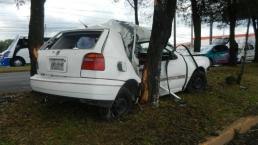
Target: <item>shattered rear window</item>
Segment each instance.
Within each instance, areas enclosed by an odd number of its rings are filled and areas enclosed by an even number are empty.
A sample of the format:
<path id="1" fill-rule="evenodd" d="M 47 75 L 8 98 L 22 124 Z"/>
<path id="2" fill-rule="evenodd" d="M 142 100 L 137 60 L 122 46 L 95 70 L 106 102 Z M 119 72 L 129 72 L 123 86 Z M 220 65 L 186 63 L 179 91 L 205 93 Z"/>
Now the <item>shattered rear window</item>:
<path id="1" fill-rule="evenodd" d="M 92 31 L 90 32 L 73 32 L 65 33 L 56 41 L 54 45 L 50 48 L 48 49 L 89 49 L 94 48 L 102 32 L 103 31 Z"/>

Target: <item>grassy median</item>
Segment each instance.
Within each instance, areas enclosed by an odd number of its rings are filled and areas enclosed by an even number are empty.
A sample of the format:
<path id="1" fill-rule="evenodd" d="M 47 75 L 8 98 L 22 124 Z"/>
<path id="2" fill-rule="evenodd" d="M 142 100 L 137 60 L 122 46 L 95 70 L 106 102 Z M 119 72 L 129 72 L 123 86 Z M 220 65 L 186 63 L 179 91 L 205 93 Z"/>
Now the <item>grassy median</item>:
<path id="1" fill-rule="evenodd" d="M 75 101 L 53 102 L 45 101 L 44 96 L 30 92 L 19 94 L 6 94 L 1 96 L 15 96 L 14 99 L 9 100 L 9 102 L 0 104 L 0 145 L 29 144 L 64 145 L 146 145 L 156 145 L 167 144 L 171 145 L 188 144 L 197 144 L 202 141 L 206 136 L 215 135 L 221 130 L 239 117 L 250 114 L 258 114 L 258 64 L 248 64 L 243 79 L 243 87 L 236 85 L 226 85 L 225 80 L 226 76 L 235 75 L 239 72 L 239 67 L 220 67 L 212 68 L 208 73 L 208 81 L 209 85 L 206 91 L 193 93 L 180 93 L 178 94 L 186 100 L 187 105 L 183 107 L 178 105 L 172 98 L 168 96 L 161 98 L 159 108 L 148 106 L 144 106 L 142 112 L 136 105 L 131 114 L 122 119 L 110 122 L 104 121 L 100 119 L 97 113 L 97 108 L 86 105 Z"/>
<path id="2" fill-rule="evenodd" d="M 0 73 L 16 72 L 21 72 L 30 71 L 30 66 L 28 65 L 24 66 L 18 67 L 6 67 L 0 66 Z"/>

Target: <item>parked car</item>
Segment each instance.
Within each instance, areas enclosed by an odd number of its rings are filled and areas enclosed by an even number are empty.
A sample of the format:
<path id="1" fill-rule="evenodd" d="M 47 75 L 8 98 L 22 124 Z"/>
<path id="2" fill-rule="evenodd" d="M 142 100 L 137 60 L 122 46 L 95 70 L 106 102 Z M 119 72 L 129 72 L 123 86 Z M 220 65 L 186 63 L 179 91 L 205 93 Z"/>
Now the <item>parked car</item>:
<path id="1" fill-rule="evenodd" d="M 221 39 L 216 39 L 214 40 L 212 45 L 203 46 L 200 53 L 197 54 L 199 55 L 203 55 L 207 56 L 210 60 L 211 64 L 215 65 L 216 64 L 227 64 L 229 61 L 229 42 L 228 38 L 219 38 Z M 253 61 L 254 59 L 255 50 L 253 45 L 249 43 L 248 45 L 246 57 L 246 61 Z M 244 54 L 244 48 L 245 43 L 238 43 L 239 47 L 238 49 L 237 62 L 241 62 L 243 60 Z"/>
<path id="2" fill-rule="evenodd" d="M 250 44 L 248 44 L 248 46 L 246 50 L 246 61 L 250 61 L 249 62 L 254 60 L 255 56 L 255 50 L 254 45 Z M 244 46 L 246 44 L 241 45 L 241 46 L 238 51 L 238 57 L 237 55 L 238 62 L 242 62 L 244 58 L 245 53 Z"/>
<path id="3" fill-rule="evenodd" d="M 81 30 L 64 31 L 56 35 L 43 45 L 39 52 L 38 61 L 38 73 L 30 78 L 32 90 L 38 92 L 60 96 L 71 97 L 80 99 L 89 104 L 102 107 L 106 116 L 118 117 L 127 113 L 136 101 L 138 96 L 139 84 L 141 81 L 142 67 L 146 60 L 146 55 L 149 43 L 150 35 L 150 31 L 144 28 L 125 22 L 112 20 L 105 24 Z M 160 96 L 168 94 L 168 89 L 167 79 L 171 92 L 177 92 L 187 90 L 204 89 L 206 85 L 206 71 L 209 66 L 209 62 L 208 58 L 203 56 L 193 57 L 189 55 L 184 56 L 179 53 L 172 47 L 168 44 L 163 53 L 161 68 L 161 79 L 160 85 L 164 87 L 160 91 Z M 168 73 L 166 75 L 166 68 Z"/>
<path id="4" fill-rule="evenodd" d="M 212 65 L 219 64 L 227 64 L 229 60 L 229 50 L 228 46 L 227 46 L 223 44 L 215 44 L 211 45 L 205 46 L 201 48 L 201 52 L 198 54 L 203 55 L 204 55 L 208 57 Z"/>
<path id="5" fill-rule="evenodd" d="M 1 53 L 0 54 L 0 66 L 24 66 L 25 64 L 29 64 L 30 62 L 29 52 L 28 47 L 28 38 L 24 36 L 17 35 L 8 48 Z M 45 42 L 46 41 L 50 38 L 44 38 Z"/>

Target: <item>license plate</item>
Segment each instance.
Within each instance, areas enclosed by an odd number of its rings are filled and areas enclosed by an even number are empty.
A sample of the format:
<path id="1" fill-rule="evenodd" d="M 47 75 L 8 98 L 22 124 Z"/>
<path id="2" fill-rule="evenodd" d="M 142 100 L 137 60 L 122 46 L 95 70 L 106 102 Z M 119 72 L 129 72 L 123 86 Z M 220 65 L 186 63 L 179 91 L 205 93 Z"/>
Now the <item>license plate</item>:
<path id="1" fill-rule="evenodd" d="M 64 72 L 65 70 L 65 64 L 66 60 L 64 59 L 54 58 L 50 58 L 50 70 L 56 71 L 60 71 Z"/>

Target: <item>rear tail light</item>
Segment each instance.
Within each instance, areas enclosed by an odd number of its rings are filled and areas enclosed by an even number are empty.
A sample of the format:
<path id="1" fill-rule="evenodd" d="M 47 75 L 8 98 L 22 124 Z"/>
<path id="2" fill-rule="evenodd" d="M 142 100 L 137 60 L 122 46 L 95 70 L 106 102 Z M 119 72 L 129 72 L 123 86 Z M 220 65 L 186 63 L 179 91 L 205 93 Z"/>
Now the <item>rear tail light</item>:
<path id="1" fill-rule="evenodd" d="M 81 69 L 84 70 L 91 70 L 104 71 L 105 69 L 105 62 L 103 54 L 99 53 L 89 53 L 85 55 L 83 61 Z"/>

